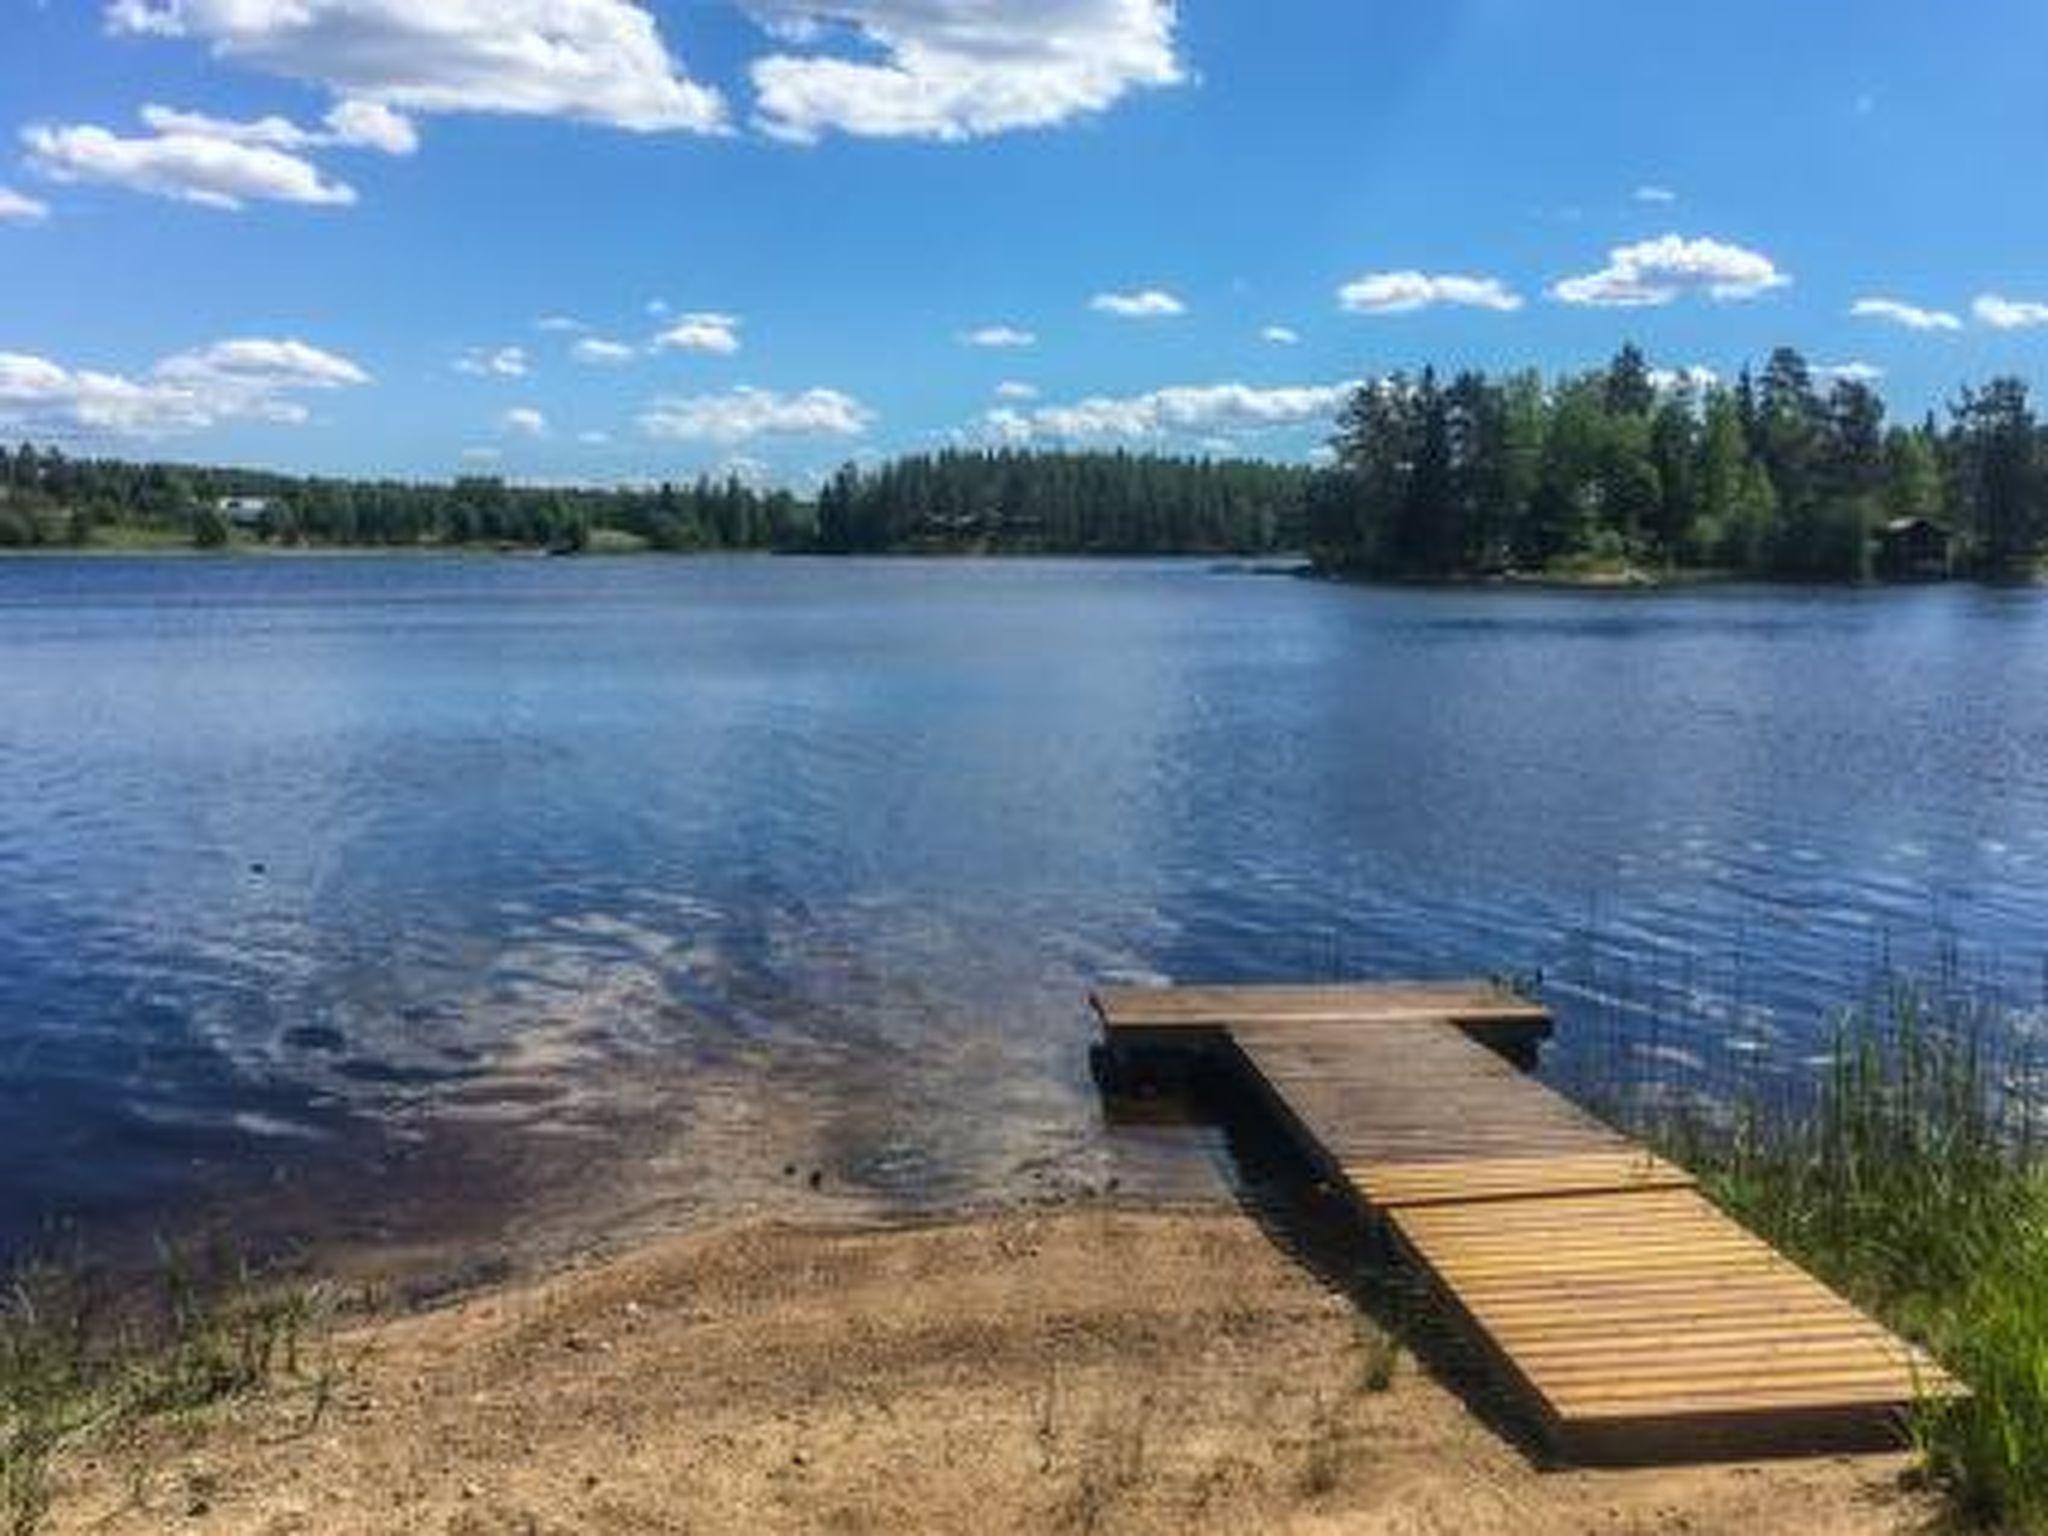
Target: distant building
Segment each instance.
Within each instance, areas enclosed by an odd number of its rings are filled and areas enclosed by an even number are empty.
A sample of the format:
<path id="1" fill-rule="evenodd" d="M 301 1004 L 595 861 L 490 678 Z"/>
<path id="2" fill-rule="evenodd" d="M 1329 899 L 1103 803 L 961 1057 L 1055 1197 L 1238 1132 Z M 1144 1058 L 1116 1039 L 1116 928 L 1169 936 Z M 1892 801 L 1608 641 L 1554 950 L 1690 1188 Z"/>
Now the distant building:
<path id="1" fill-rule="evenodd" d="M 1951 575 L 1953 538 L 1950 529 L 1923 516 L 1890 520 L 1878 530 L 1877 571 L 1882 578 L 1893 580 L 1940 580 Z"/>
<path id="2" fill-rule="evenodd" d="M 215 506 L 217 513 L 231 524 L 244 527 L 254 526 L 269 516 L 273 509 L 271 498 L 247 496 L 218 497 Z"/>

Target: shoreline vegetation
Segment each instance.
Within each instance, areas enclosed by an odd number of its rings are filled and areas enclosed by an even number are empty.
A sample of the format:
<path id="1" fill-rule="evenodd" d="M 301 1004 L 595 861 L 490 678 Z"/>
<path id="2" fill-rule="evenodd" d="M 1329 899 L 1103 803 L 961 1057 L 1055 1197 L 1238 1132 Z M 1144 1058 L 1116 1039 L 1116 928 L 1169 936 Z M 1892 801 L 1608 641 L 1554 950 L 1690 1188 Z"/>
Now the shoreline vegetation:
<path id="1" fill-rule="evenodd" d="M 1705 374 L 1662 371 L 1630 345 L 1605 366 L 1548 380 L 1534 371 L 1394 374 L 1357 387 L 1340 412 L 1323 467 L 1128 452 L 961 449 L 839 469 L 809 499 L 729 478 L 600 488 L 523 485 L 484 475 L 434 483 L 309 477 L 236 469 L 67 457 L 56 448 L 0 450 L 0 550 L 228 551 L 336 549 L 678 553 L 737 550 L 846 554 L 1274 556 L 1303 551 L 1315 572 L 1356 579 L 1629 587 L 1734 579 L 1836 584 L 1955 575 L 2007 581 L 2037 574 L 2048 537 L 2048 439 L 2022 380 L 2003 377 L 1963 391 L 1942 416 L 1894 424 L 1869 377 L 1815 367 L 1788 347 L 1727 385 Z"/>
<path id="2" fill-rule="evenodd" d="M 893 1486 L 906 1520 L 993 1499 L 1010 1527 L 1133 1530 L 1275 1528 L 1392 1496 L 1379 1481 L 1390 1465 L 1486 1530 L 1534 1498 L 1541 1528 L 1583 1529 L 1591 1510 L 1648 1499 L 1711 1527 L 1722 1515 L 1762 1530 L 1918 1528 L 1939 1501 L 1954 1521 L 2003 1530 L 2048 1532 L 2048 1188 L 2032 1058 L 2010 1016 L 1952 982 L 1887 980 L 1872 1000 L 1842 1012 L 1820 1077 L 1796 1094 L 1739 1084 L 1711 1095 L 1618 1058 L 1580 1088 L 1581 1098 L 1687 1164 L 1731 1212 L 1965 1377 L 1974 1396 L 1915 1417 L 1913 1466 L 1795 1464 L 1731 1486 L 1727 1468 L 1644 1474 L 1532 1474 L 1403 1287 L 1311 1193 L 1296 1195 L 1307 1215 L 1139 1211 L 1108 1197 L 911 1228 L 816 1231 L 770 1225 L 697 1233 L 403 1315 L 314 1279 L 254 1277 L 230 1261 L 166 1260 L 151 1286 L 113 1293 L 67 1267 L 23 1271 L 0 1298 L 0 1532 L 144 1528 L 176 1515 L 238 1510 L 230 1529 L 299 1530 L 327 1497 L 352 1500 L 348 1524 L 522 1514 L 531 1529 L 631 1522 L 685 1486 L 706 1528 L 799 1528 L 866 1503 L 850 1489 Z M 972 1421 L 981 1445 L 895 1484 L 906 1450 Z M 1213 1465 L 1191 1466 L 1170 1448 L 1191 1434 L 1218 1449 Z M 396 1475 L 398 1508 L 367 1511 Z M 1007 1453 L 1041 1469 L 1019 1484 Z"/>

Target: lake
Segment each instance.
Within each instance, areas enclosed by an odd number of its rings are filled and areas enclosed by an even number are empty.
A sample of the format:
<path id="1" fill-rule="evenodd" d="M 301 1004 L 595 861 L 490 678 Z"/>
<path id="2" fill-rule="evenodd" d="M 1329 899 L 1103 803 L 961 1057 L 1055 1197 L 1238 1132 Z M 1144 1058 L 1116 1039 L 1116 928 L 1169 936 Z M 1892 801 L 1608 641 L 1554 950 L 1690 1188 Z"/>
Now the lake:
<path id="1" fill-rule="evenodd" d="M 1819 1045 L 1827 1016 L 1887 958 L 1959 964 L 2037 997 L 2048 910 L 2048 597 L 2034 591 L 1713 589 L 1671 594 L 1383 590 L 1280 579 L 1183 562 L 336 558 L 0 562 L 0 1251 L 138 1233 L 225 1208 L 254 1230 L 338 1245 L 547 1242 L 746 1211 L 943 1208 L 1107 1186 L 1213 1196 L 1228 1168 L 1204 1132 L 1107 1129 L 1087 1072 L 1085 990 L 1097 980 L 1541 973 L 1564 1025 L 1556 1072 L 1618 1026 L 1646 1052 L 1701 1070 L 1740 1052 L 1795 1071 Z"/>

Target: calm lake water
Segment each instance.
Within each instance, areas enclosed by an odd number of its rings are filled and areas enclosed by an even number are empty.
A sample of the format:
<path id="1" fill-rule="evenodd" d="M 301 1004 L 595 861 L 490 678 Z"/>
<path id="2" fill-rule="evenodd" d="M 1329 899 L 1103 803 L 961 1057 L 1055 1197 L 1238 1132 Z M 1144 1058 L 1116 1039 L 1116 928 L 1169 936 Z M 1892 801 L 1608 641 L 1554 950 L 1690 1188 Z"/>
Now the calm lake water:
<path id="1" fill-rule="evenodd" d="M 1377 591 L 1218 571 L 1200 563 L 339 559 L 0 562 L 0 1248 L 175 1224 L 196 1203 L 334 1243 L 493 1242 L 815 1202 L 947 1206 L 1120 1182 L 1170 1192 L 1219 1187 L 1198 1134 L 1107 1130 L 1087 1073 L 1084 992 L 1095 980 L 1543 972 L 1565 1021 L 1564 1071 L 1596 1012 L 1682 1064 L 1748 1050 L 1796 1068 L 1835 1005 L 1889 952 L 1922 961 L 1941 943 L 2035 996 L 2048 921 L 2048 596 L 2022 591 L 1713 591 L 1676 595 Z"/>

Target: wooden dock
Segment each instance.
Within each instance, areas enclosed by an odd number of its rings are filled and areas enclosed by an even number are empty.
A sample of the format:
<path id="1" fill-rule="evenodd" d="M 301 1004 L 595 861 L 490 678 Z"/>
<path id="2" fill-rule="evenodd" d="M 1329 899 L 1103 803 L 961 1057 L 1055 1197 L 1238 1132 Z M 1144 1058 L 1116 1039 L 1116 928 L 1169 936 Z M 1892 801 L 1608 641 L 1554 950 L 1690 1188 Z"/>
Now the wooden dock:
<path id="1" fill-rule="evenodd" d="M 1686 1174 L 1523 1072 L 1552 1025 L 1543 1008 L 1481 982 L 1350 987 L 1106 988 L 1093 996 L 1111 1061 L 1203 1059 L 1246 1085 L 1285 1126 L 1324 1176 L 1349 1194 L 1428 1280 L 1442 1307 L 1464 1324 L 1556 1454 L 1580 1462 L 1640 1462 L 1869 1448 L 1899 1444 L 1904 1412 L 1917 1401 L 1961 1390 L 1939 1367 L 1720 1212 Z"/>

